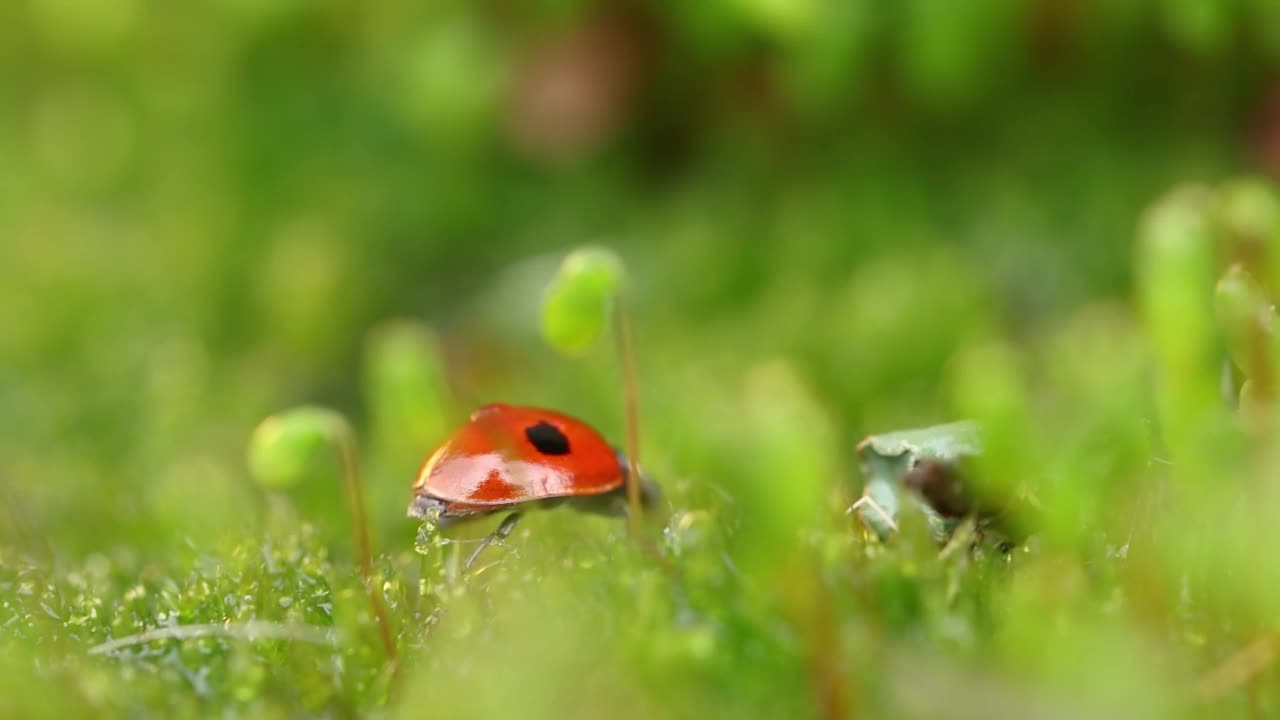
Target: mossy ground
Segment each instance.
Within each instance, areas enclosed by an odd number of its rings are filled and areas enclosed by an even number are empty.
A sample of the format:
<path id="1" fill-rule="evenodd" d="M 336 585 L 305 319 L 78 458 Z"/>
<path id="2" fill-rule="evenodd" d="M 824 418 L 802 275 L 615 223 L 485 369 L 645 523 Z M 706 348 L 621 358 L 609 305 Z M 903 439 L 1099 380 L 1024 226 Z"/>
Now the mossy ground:
<path id="1" fill-rule="evenodd" d="M 1280 372 L 1270 304 L 1280 286 L 1277 2 L 1209 0 L 1148 3 L 979 0 L 472 3 L 410 0 L 0 0 L 0 717 L 950 717 L 1265 717 L 1280 713 L 1274 641 L 1280 594 L 1275 388 Z M 591 286 L 550 296 L 557 314 L 600 302 L 623 276 L 640 388 L 641 462 L 664 489 L 665 509 L 637 542 L 623 521 L 558 510 L 532 516 L 468 578 L 459 563 L 494 520 L 420 543 L 404 509 L 422 459 L 475 408 L 492 401 L 555 408 L 585 419 L 613 442 L 625 442 L 624 384 L 609 342 L 590 343 L 599 321 L 542 313 L 548 282 L 567 253 L 602 246 Z M 1012 546 L 942 544 L 906 497 L 883 541 L 845 512 L 864 488 L 857 442 L 869 435 L 968 419 L 982 427 L 982 450 L 965 469 L 983 502 L 1028 504 Z M 245 452 L 263 419 L 305 404 L 331 408 L 357 436 L 379 587 L 389 608 L 401 661 L 390 669 L 359 576 L 339 472 L 323 434 L 299 433 L 287 458 Z M 201 636 L 104 645 L 152 632 Z"/>

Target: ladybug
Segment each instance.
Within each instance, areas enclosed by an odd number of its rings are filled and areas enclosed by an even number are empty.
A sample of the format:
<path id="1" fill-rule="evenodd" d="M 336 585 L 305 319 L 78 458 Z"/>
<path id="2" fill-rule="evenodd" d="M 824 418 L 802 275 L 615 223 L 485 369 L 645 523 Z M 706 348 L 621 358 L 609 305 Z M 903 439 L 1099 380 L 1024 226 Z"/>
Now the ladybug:
<path id="1" fill-rule="evenodd" d="M 548 409 L 491 403 L 475 411 L 424 463 L 413 486 L 414 498 L 408 509 L 409 516 L 444 526 L 501 511 L 514 511 L 472 556 L 468 565 L 491 540 L 509 536 L 522 510 L 535 506 L 545 507 L 568 503 L 582 510 L 619 515 L 627 512 L 628 463 L 622 453 L 582 420 Z M 642 476 L 637 479 L 643 504 L 652 505 L 658 495 L 655 487 Z"/>

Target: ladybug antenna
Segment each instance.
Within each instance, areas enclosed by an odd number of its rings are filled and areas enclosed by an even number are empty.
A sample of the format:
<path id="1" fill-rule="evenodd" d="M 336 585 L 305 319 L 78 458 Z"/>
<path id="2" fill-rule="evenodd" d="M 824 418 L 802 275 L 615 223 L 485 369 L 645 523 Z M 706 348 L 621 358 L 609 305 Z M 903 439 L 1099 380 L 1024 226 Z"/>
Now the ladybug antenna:
<path id="1" fill-rule="evenodd" d="M 641 494 L 639 464 L 639 408 L 638 389 L 629 318 L 623 293 L 619 291 L 615 297 L 615 332 L 622 380 L 625 418 L 624 417 L 625 451 L 627 463 L 627 475 L 626 490 L 630 523 L 633 534 L 639 537 L 644 509 Z"/>

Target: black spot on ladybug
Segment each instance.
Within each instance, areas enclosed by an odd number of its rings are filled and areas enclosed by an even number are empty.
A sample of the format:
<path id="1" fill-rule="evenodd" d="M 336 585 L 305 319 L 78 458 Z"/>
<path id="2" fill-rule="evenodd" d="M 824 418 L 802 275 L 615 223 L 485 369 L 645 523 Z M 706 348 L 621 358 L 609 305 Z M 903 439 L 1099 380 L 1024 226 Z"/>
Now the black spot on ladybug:
<path id="1" fill-rule="evenodd" d="M 533 446 L 541 453 L 547 455 L 567 455 L 570 451 L 568 438 L 555 426 L 545 421 L 541 421 L 525 429 L 525 435 Z"/>

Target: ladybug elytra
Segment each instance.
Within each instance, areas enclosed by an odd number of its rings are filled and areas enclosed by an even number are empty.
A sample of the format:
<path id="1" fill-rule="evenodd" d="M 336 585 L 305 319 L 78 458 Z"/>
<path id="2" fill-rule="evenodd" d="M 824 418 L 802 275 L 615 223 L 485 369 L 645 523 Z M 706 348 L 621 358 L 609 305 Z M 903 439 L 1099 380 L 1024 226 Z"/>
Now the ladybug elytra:
<path id="1" fill-rule="evenodd" d="M 489 404 L 477 410 L 426 460 L 413 486 L 414 498 L 407 510 L 410 516 L 444 525 L 505 510 L 522 510 L 533 504 L 545 506 L 568 502 L 584 510 L 617 514 L 626 513 L 627 464 L 622 454 L 585 422 L 565 414 L 542 408 Z M 641 496 L 647 504 L 653 501 L 657 490 L 641 476 L 640 481 Z"/>

